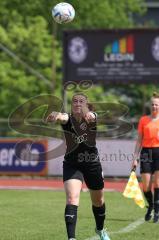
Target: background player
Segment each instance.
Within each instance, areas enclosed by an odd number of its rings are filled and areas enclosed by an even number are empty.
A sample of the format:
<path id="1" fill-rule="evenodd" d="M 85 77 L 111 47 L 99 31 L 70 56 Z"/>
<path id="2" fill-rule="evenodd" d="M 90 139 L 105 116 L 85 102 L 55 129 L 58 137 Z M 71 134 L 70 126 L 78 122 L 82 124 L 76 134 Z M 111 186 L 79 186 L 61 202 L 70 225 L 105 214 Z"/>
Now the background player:
<path id="1" fill-rule="evenodd" d="M 154 217 L 153 221 L 154 223 L 159 222 L 159 94 L 155 93 L 154 93 L 152 98 L 151 99 L 151 115 L 146 115 L 141 117 L 139 121 L 138 128 L 138 139 L 136 144 L 135 153 L 135 159 L 132 167 L 136 167 L 138 163 L 138 157 L 140 152 L 140 169 L 140 170 L 142 178 L 143 188 L 144 194 L 146 198 L 149 205 L 148 210 L 145 216 L 145 220 L 148 221 L 151 219 L 152 215 L 152 211 L 154 208 Z M 154 173 L 154 197 L 153 199 L 152 186 L 152 176 Z M 141 149 L 141 154 L 140 151 Z"/>

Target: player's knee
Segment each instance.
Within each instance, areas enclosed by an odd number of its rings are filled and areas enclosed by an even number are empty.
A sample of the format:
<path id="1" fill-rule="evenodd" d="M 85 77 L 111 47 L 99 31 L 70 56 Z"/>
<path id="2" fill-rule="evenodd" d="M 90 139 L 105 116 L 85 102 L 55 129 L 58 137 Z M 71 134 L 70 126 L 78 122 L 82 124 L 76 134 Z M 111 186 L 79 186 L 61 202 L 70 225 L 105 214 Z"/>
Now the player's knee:
<path id="1" fill-rule="evenodd" d="M 79 203 L 79 195 L 78 194 L 76 195 L 71 195 L 67 196 L 67 204 L 74 205 L 78 205 Z"/>
<path id="2" fill-rule="evenodd" d="M 151 191 L 151 185 L 149 184 L 143 184 L 143 190 L 144 192 L 148 192 Z"/>
<path id="3" fill-rule="evenodd" d="M 97 207 L 101 207 L 104 203 L 104 199 L 102 198 L 98 199 L 97 199 L 92 202 L 93 205 Z"/>

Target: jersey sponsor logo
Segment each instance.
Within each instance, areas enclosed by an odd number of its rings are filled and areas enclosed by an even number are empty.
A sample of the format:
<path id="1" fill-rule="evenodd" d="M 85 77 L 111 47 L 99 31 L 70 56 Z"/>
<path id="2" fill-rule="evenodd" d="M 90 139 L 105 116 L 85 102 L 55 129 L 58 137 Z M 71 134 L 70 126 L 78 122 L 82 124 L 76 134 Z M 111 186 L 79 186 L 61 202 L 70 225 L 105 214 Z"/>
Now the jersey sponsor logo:
<path id="1" fill-rule="evenodd" d="M 74 138 L 75 143 L 79 144 L 83 142 L 87 141 L 87 134 L 85 133 L 79 136 L 74 135 L 76 134 L 72 134 L 73 140 Z"/>
<path id="2" fill-rule="evenodd" d="M 80 129 L 84 131 L 87 129 L 87 125 L 84 121 L 80 126 Z"/>

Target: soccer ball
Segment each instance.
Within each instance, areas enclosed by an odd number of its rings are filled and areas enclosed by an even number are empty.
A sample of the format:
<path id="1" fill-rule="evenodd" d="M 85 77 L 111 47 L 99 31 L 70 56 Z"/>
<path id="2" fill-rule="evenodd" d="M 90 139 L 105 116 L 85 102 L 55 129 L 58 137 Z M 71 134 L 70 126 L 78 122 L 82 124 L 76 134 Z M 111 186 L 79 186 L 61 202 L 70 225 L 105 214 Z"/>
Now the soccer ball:
<path id="1" fill-rule="evenodd" d="M 64 2 L 60 2 L 62 3 L 59 3 L 53 7 L 52 11 L 52 15 L 55 21 L 60 24 L 65 23 L 71 22 L 74 19 L 75 15 L 75 11 L 72 5 L 68 3 Z"/>

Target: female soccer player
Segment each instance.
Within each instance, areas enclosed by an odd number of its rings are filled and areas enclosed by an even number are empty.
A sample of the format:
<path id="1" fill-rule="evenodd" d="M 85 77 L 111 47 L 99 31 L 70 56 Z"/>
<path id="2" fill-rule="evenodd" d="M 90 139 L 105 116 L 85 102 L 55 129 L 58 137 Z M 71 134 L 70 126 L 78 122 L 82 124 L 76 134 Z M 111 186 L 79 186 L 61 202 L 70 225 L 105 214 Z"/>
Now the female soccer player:
<path id="1" fill-rule="evenodd" d="M 148 203 L 148 208 L 147 212 L 145 216 L 145 221 L 149 221 L 151 219 L 152 215 L 152 211 L 154 208 L 154 215 L 153 222 L 155 223 L 159 222 L 159 94 L 155 93 L 154 93 L 152 98 L 151 99 L 151 115 L 146 115 L 141 117 L 139 121 L 138 128 L 138 139 L 136 145 L 135 152 L 135 156 L 132 167 L 136 167 L 138 163 L 138 157 L 140 152 L 140 169 L 140 170 L 142 178 L 144 195 Z M 153 198 L 152 187 L 152 175 L 154 175 L 154 196 Z M 141 154 L 140 151 L 141 149 Z"/>
<path id="2" fill-rule="evenodd" d="M 99 158 L 98 151 L 96 147 L 96 120 L 97 114 L 89 110 L 89 106 L 87 96 L 81 93 L 78 93 L 73 96 L 72 101 L 72 105 L 71 114 L 56 112 L 52 112 L 47 118 L 47 122 L 57 122 L 61 123 L 65 135 L 67 148 L 63 164 L 63 175 L 64 187 L 66 195 L 65 221 L 66 225 L 68 240 L 75 240 L 75 232 L 77 216 L 77 211 L 79 203 L 80 193 L 82 186 L 83 179 L 84 180 L 90 192 L 91 199 L 92 203 L 92 209 L 94 216 L 96 224 L 96 232 L 100 237 L 101 240 L 110 240 L 109 236 L 104 228 L 105 212 L 105 206 L 103 193 L 104 183 L 101 164 Z"/>

